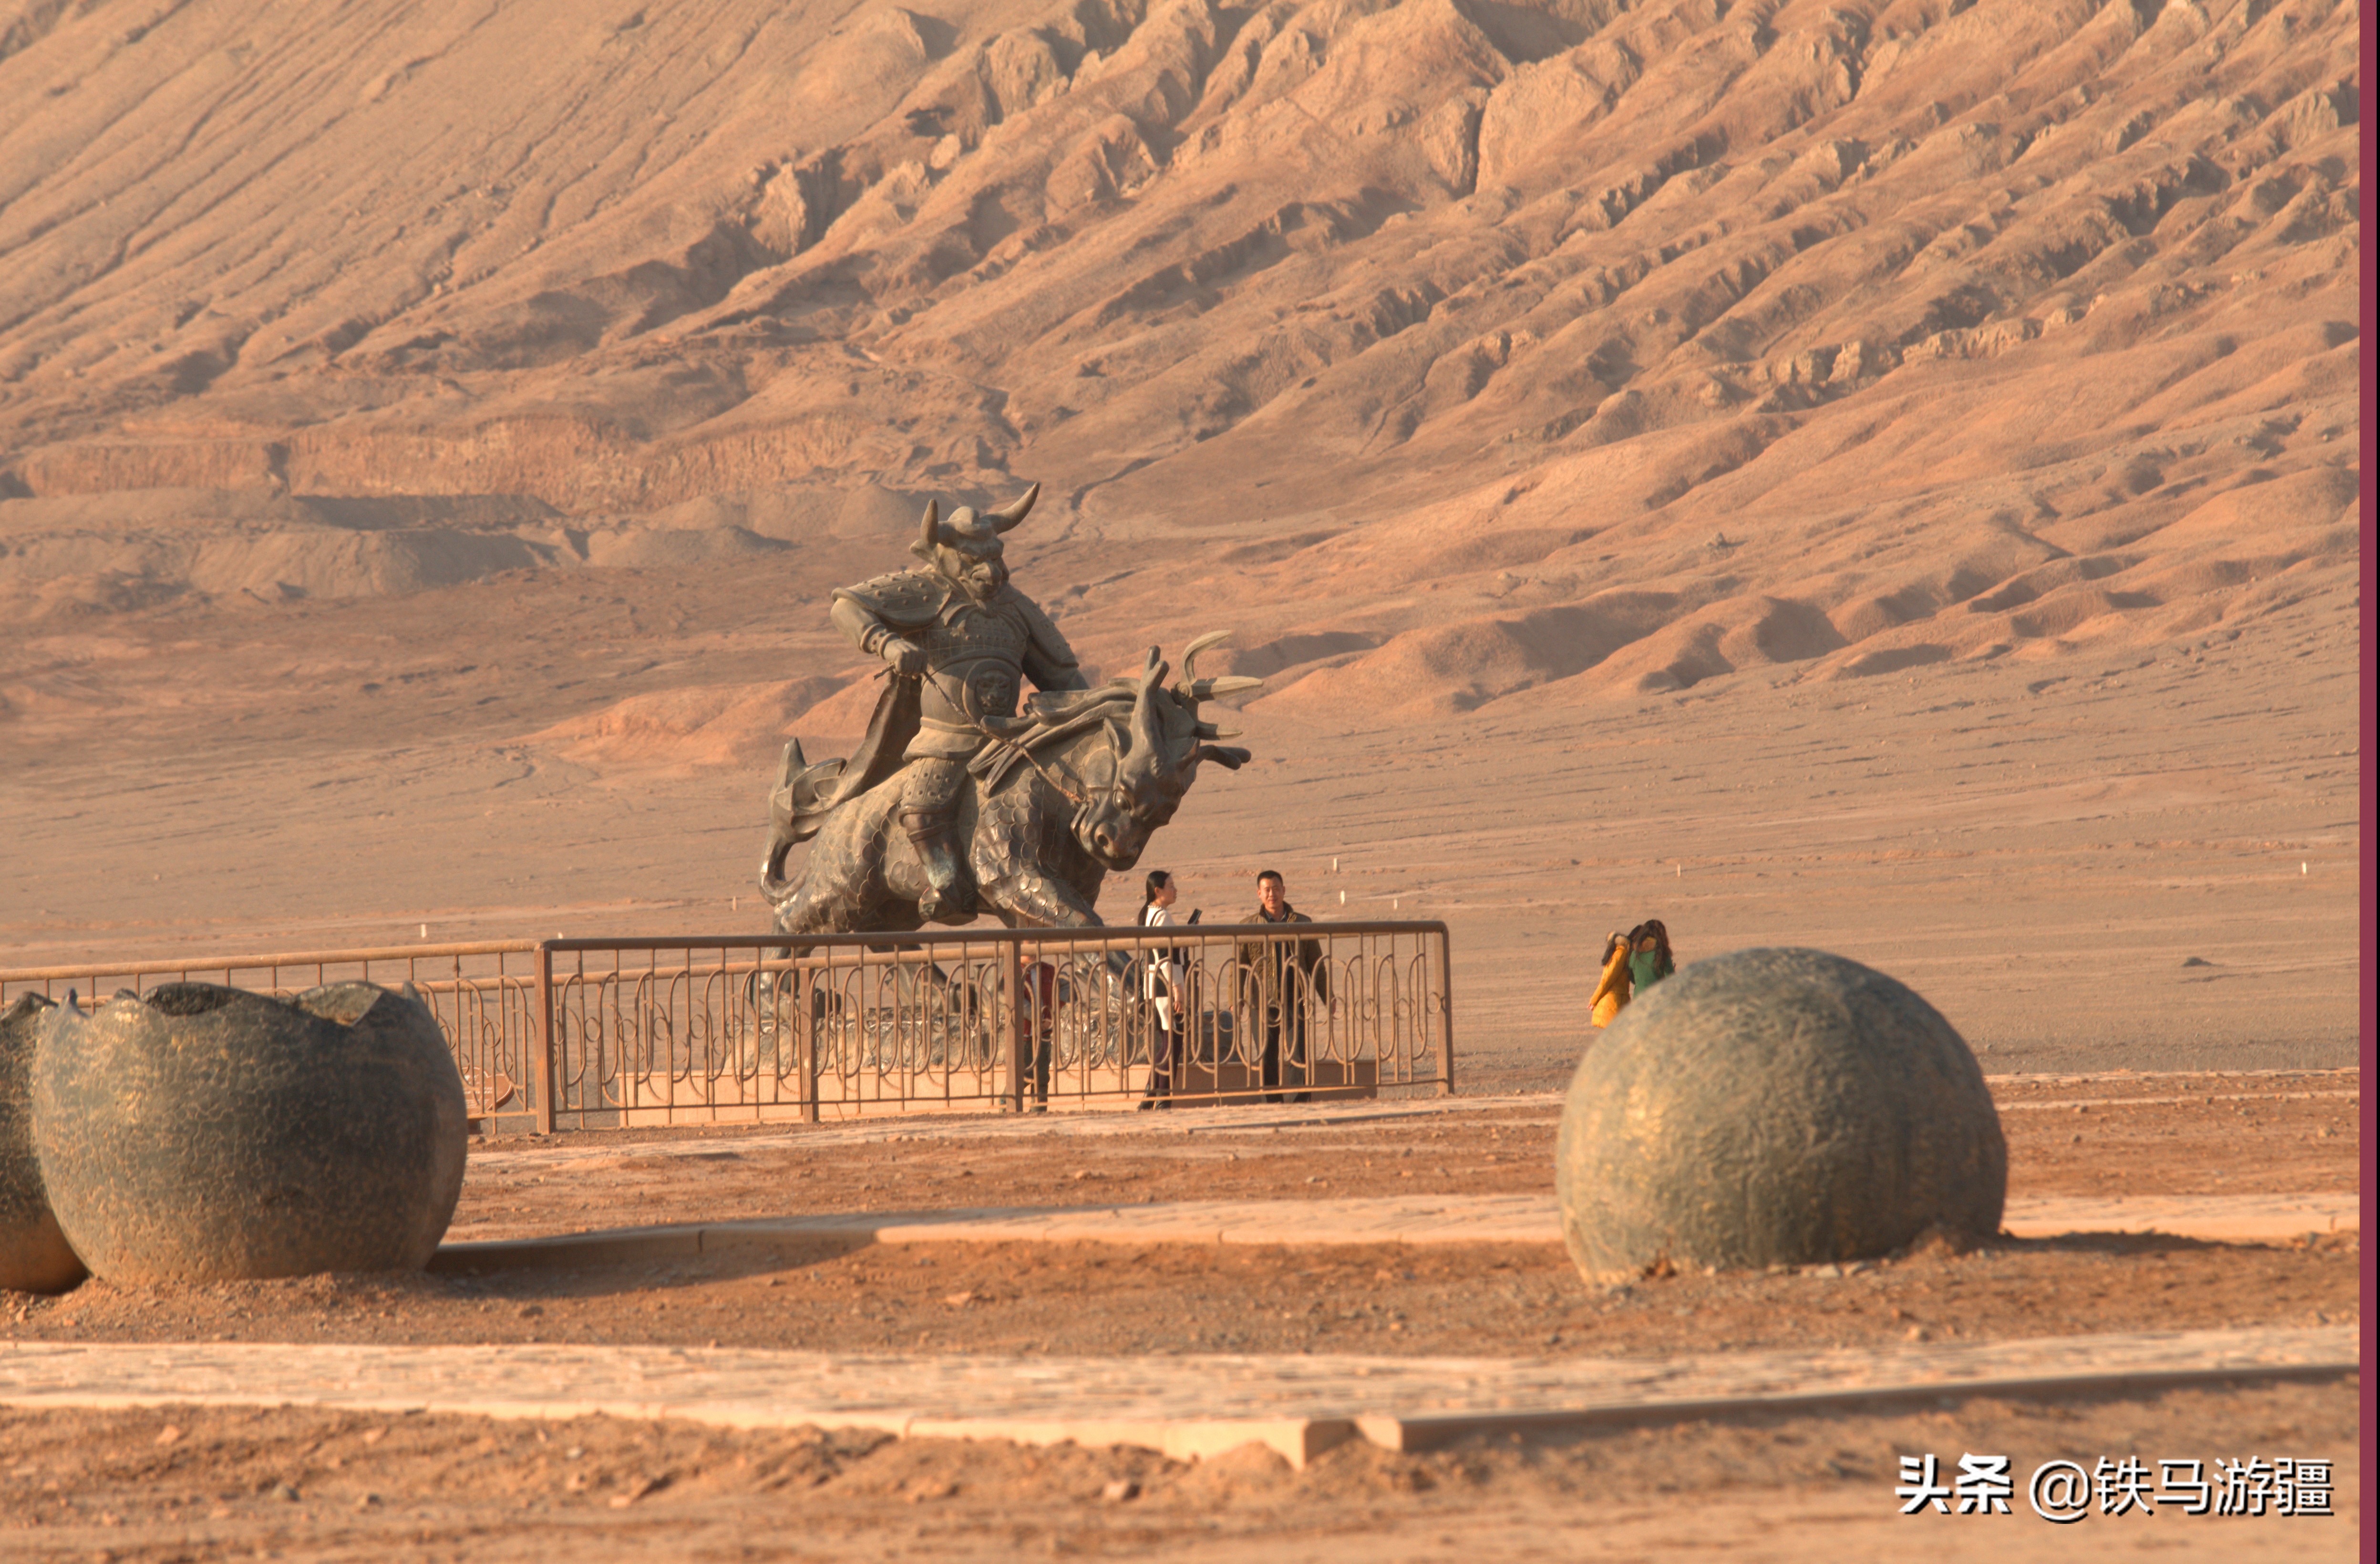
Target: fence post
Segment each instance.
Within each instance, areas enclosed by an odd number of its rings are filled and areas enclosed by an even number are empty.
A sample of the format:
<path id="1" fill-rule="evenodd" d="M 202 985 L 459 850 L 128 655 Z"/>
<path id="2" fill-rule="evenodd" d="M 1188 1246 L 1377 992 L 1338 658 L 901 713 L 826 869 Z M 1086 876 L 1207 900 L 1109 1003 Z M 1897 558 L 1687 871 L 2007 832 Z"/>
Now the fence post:
<path id="1" fill-rule="evenodd" d="M 803 1121 L 813 1124 L 820 1122 L 819 1045 L 820 1023 L 818 984 L 819 973 L 796 968 L 791 973 L 799 1063 L 803 1083 Z"/>
<path id="2" fill-rule="evenodd" d="M 1442 925 L 1428 935 L 1436 942 L 1439 971 L 1439 1006 L 1441 1014 L 1440 1039 L 1443 1052 L 1442 1073 L 1445 1096 L 1456 1096 L 1453 1039 L 1453 1009 L 1451 976 L 1450 938 Z"/>
<path id="3" fill-rule="evenodd" d="M 537 1134 L 548 1135 L 553 1134 L 555 1119 L 555 1084 L 557 1076 L 553 997 L 552 952 L 549 943 L 541 940 L 536 945 L 536 978 L 538 989 L 539 1047 L 538 1073 Z"/>
<path id="4" fill-rule="evenodd" d="M 1031 1002 L 1021 983 L 1023 945 L 1021 935 L 1014 944 L 994 943 L 998 1014 L 1007 1019 L 1010 1042 L 1008 1102 L 1010 1110 L 1020 1114 L 1025 1110 L 1031 1066 L 1026 1006 Z"/>

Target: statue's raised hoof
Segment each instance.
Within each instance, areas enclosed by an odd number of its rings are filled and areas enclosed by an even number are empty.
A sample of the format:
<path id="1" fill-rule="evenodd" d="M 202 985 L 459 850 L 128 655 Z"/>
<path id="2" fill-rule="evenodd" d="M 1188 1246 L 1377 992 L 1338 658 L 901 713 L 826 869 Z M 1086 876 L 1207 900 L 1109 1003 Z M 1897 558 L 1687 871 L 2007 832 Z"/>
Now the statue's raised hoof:
<path id="1" fill-rule="evenodd" d="M 93 1273 L 111 1281 L 209 1280 L 420 1268 L 435 1249 L 457 1203 L 468 1131 L 461 1080 L 434 1019 L 415 995 L 358 982 L 317 988 L 287 1001 L 210 984 L 172 984 L 140 997 L 125 992 L 87 1018 L 67 1007 L 47 1015 L 35 1055 L 31 1096 L 40 1167 L 61 1229 Z"/>
<path id="2" fill-rule="evenodd" d="M 1930 1004 L 1896 980 L 1840 957 L 1808 950 L 1761 949 L 1728 953 L 1684 967 L 1630 1004 L 1587 1051 L 1572 1081 L 1562 1116 L 1554 1172 L 1565 1239 L 1577 1267 L 1591 1280 L 1609 1280 L 1670 1264 L 1734 1268 L 1795 1266 L 1883 1255 L 1907 1245 L 1930 1228 L 1978 1239 L 1998 1232 L 2007 1184 L 2007 1146 L 1979 1065 L 1958 1034 Z"/>
<path id="3" fill-rule="evenodd" d="M 44 1293 L 65 1292 L 79 1284 L 89 1273 L 66 1238 L 50 1206 L 34 1146 L 29 1082 L 42 1015 L 55 1008 L 45 997 L 28 993 L 0 1014 L 0 1290 Z"/>

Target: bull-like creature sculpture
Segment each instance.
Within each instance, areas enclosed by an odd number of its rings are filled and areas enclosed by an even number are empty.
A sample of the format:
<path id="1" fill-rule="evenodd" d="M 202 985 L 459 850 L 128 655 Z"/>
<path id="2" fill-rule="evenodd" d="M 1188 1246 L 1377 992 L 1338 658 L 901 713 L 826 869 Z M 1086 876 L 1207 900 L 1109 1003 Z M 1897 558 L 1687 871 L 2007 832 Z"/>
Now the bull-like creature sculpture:
<path id="1" fill-rule="evenodd" d="M 1087 689 L 1063 637 L 1041 611 L 1009 584 L 1001 536 L 1025 520 L 1038 486 L 1010 505 L 980 514 L 963 506 L 944 521 L 929 503 L 914 550 L 926 564 L 837 591 L 832 619 L 860 650 L 884 661 L 890 680 L 859 750 L 850 758 L 808 763 L 797 741 L 786 745 L 759 880 L 783 934 L 911 930 L 929 922 L 962 924 L 987 911 L 1012 927 L 1097 926 L 1093 905 L 1105 873 L 1133 867 L 1153 831 L 1170 819 L 1204 761 L 1239 768 L 1249 753 L 1210 742 L 1229 735 L 1198 716 L 1202 702 L 1259 686 L 1260 679 L 1196 676 L 1196 656 L 1226 637 L 1220 632 L 1199 637 L 1184 650 L 1183 678 L 1172 685 L 1156 647 L 1141 674 Z M 783 878 L 785 853 L 815 839 L 801 877 Z M 1028 677 L 1039 691 L 1019 703 L 1020 683 Z"/>

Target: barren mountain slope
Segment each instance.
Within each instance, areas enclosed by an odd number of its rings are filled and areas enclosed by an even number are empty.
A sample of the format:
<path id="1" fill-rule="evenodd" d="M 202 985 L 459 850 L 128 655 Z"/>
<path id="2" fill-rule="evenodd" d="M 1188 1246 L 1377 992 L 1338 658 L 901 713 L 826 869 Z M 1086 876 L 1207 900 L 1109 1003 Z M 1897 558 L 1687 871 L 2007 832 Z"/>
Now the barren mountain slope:
<path id="1" fill-rule="evenodd" d="M 807 540 L 864 486 L 968 494 L 1043 479 L 1085 543 L 1171 561 L 1156 592 L 1082 582 L 1088 638 L 1118 640 L 1228 578 L 1250 617 L 1338 637 L 1257 658 L 1387 641 L 1302 697 L 1383 697 L 1422 716 L 1565 678 L 1633 694 L 1776 661 L 1858 672 L 2062 642 L 2184 636 L 2344 569 L 2353 545 L 2357 18 L 2346 5 L 1586 3 L 954 4 L 937 18 L 892 6 L 369 6 L 349 9 L 20 4 L 0 67 L 0 358 L 12 592 L 61 611 L 200 593 L 382 591 L 535 564 L 669 564 Z M 310 496 L 422 496 L 407 506 L 306 504 Z"/>

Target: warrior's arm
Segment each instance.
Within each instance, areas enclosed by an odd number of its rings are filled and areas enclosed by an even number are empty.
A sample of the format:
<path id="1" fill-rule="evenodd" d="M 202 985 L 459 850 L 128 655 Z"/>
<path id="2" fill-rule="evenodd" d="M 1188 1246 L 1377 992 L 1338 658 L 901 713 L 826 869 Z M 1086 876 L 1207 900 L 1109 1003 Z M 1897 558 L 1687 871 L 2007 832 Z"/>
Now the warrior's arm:
<path id="1" fill-rule="evenodd" d="M 907 675 L 923 672 L 926 653 L 893 626 L 887 624 L 877 613 L 853 597 L 838 594 L 832 604 L 831 620 L 858 649 L 868 655 L 880 658 L 900 673 Z"/>

